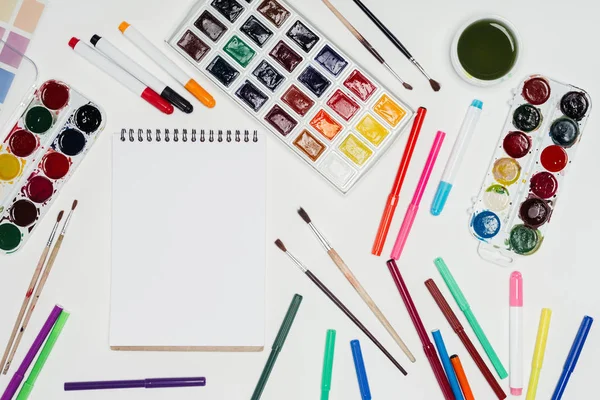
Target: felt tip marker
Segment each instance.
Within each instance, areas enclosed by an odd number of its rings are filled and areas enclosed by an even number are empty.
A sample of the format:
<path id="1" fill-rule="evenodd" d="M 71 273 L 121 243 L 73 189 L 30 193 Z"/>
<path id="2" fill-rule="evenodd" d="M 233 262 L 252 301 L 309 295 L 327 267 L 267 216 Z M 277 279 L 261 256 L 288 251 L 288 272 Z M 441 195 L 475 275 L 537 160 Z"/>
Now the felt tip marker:
<path id="1" fill-rule="evenodd" d="M 432 335 L 435 344 L 445 372 L 452 391 L 454 395 L 455 400 L 464 400 L 460 386 L 455 372 L 451 362 L 442 336 L 440 330 L 433 330 Z"/>
<path id="2" fill-rule="evenodd" d="M 362 400 L 370 400 L 372 399 L 369 385 L 365 367 L 360 344 L 359 340 L 352 340 L 350 343 L 358 382 Z"/>
<path id="3" fill-rule="evenodd" d="M 480 100 L 474 99 L 469 107 L 464 120 L 459 131 L 458 137 L 455 142 L 445 168 L 435 196 L 431 208 L 431 213 L 435 216 L 439 215 L 442 211 L 452 188 L 462 160 L 463 160 L 470 141 L 472 137 L 481 114 L 483 104 Z"/>
<path id="4" fill-rule="evenodd" d="M 568 382 L 575 368 L 593 322 L 593 318 L 589 316 L 584 316 L 583 320 L 580 326 L 565 363 L 560 377 L 554 392 L 552 396 L 552 400 L 558 400 L 562 399 L 565 390 Z"/>
<path id="5" fill-rule="evenodd" d="M 206 385 L 206 377 L 191 377 L 189 378 L 154 378 L 134 380 L 101 381 L 81 382 L 66 382 L 64 385 L 64 391 L 108 390 L 115 389 L 145 388 L 146 389 L 165 388 L 188 387 L 198 387 Z"/>
<path id="6" fill-rule="evenodd" d="M 510 275 L 509 322 L 509 384 L 511 395 L 516 396 L 522 395 L 523 387 L 523 316 L 522 312 L 523 304 L 523 284 L 521 272 L 515 271 Z"/>
<path id="7" fill-rule="evenodd" d="M 181 84 L 189 92 L 195 97 L 204 105 L 209 108 L 213 108 L 216 104 L 215 99 L 200 84 L 190 77 L 176 64 L 153 44 L 139 31 L 128 23 L 124 21 L 119 25 L 119 29 L 126 38 L 130 41 L 151 59 L 166 72 Z"/>
<path id="8" fill-rule="evenodd" d="M 89 46 L 74 37 L 69 40 L 69 46 L 77 53 L 122 84 L 135 94 L 142 98 L 165 114 L 172 114 L 174 110 L 173 106 L 166 100 L 153 90 L 145 85 L 135 78 Z"/>
<path id="9" fill-rule="evenodd" d="M 329 393 L 331 389 L 332 373 L 334 357 L 336 336 L 336 331 L 331 329 L 327 331 L 326 338 L 322 376 L 321 391 L 321 400 L 329 400 Z"/>
<path id="10" fill-rule="evenodd" d="M 465 400 L 475 400 L 472 390 L 469 383 L 465 372 L 459 357 L 455 354 L 450 356 L 450 360 L 457 378 L 460 385 L 460 389 L 461 389 L 464 396 Z"/>
<path id="11" fill-rule="evenodd" d="M 420 203 L 426 188 L 430 177 L 438 156 L 445 137 L 445 133 L 441 131 L 438 131 L 434 140 L 412 199 L 406 211 L 405 216 L 395 242 L 390 256 L 395 260 L 399 259 L 407 240 L 418 211 Z"/>
<path id="12" fill-rule="evenodd" d="M 97 35 L 93 35 L 89 42 L 104 55 L 133 76 L 159 94 L 173 105 L 183 112 L 190 114 L 193 110 L 193 106 L 184 98 L 137 63 L 107 40 Z"/>
<path id="13" fill-rule="evenodd" d="M 541 313 L 534 350 L 531 367 L 531 370 L 528 388 L 526 396 L 526 400 L 535 400 L 540 376 L 545 354 L 546 347 L 550 324 L 552 312 L 549 308 L 544 308 Z"/>

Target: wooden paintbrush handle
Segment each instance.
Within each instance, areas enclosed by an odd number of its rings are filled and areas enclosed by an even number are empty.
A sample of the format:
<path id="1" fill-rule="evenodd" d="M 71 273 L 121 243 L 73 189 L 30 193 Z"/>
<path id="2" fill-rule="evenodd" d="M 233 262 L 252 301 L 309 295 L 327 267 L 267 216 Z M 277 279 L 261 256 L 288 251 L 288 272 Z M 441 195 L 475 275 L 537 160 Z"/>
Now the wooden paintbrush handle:
<path id="1" fill-rule="evenodd" d="M 6 374 L 10 367 L 14 358 L 14 356 L 22 339 L 24 333 L 27 327 L 42 291 L 48 278 L 61 246 L 64 236 L 61 234 L 56 241 L 44 270 L 42 274 L 38 285 L 36 289 L 22 324 L 7 362 L 2 373 Z"/>
<path id="2" fill-rule="evenodd" d="M 6 348 L 0 364 L 0 369 L 3 370 L 13 344 L 13 342 L 17 334 L 32 295 L 44 264 L 48 255 L 50 249 L 49 245 L 45 247 L 39 260 L 29 285 L 19 313 L 16 320 Z M 3 373 L 6 374 L 7 370 Z"/>
<path id="3" fill-rule="evenodd" d="M 352 272 L 339 255 L 333 248 L 327 252 L 330 257 L 363 300 L 375 315 L 402 350 L 410 360 L 411 362 L 415 362 L 415 358 L 414 356 L 392 326 L 373 300 L 359 282 Z"/>
<path id="4" fill-rule="evenodd" d="M 383 58 L 375 49 L 345 17 L 327 0 L 322 0 L 324 3 L 331 11 L 342 23 L 363 45 L 380 63 L 384 64 L 386 62 Z"/>

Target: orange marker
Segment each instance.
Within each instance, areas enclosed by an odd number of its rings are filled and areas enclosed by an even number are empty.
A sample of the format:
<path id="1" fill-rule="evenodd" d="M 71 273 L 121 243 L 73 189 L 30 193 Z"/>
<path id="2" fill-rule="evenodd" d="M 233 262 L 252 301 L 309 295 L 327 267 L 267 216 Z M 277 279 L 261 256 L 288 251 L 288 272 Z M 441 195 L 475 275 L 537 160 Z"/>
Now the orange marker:
<path id="1" fill-rule="evenodd" d="M 466 375 L 459 358 L 457 355 L 451 355 L 450 359 L 464 396 L 465 400 L 474 400 L 474 397 L 468 381 Z"/>
<path id="2" fill-rule="evenodd" d="M 118 28 L 123 34 L 129 40 L 170 75 L 181 84 L 204 105 L 210 108 L 214 107 L 216 103 L 213 97 L 199 84 L 193 79 L 188 76 L 184 71 L 165 55 L 136 29 L 127 22 L 122 22 Z"/>

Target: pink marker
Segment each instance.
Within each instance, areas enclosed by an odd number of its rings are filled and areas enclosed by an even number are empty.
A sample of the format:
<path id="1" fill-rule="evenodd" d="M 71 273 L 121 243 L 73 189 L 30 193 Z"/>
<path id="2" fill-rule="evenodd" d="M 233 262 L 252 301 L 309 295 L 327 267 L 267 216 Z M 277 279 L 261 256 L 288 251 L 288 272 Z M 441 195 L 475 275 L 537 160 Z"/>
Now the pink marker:
<path id="1" fill-rule="evenodd" d="M 523 295 L 523 287 L 522 276 L 520 272 L 514 271 L 510 277 L 510 294 L 509 329 L 509 385 L 512 396 L 521 396 L 523 387 L 523 323 L 522 319 Z"/>
<path id="2" fill-rule="evenodd" d="M 416 189 L 412 200 L 407 210 L 402 224 L 397 237 L 391 254 L 391 258 L 398 260 L 401 254 L 409 234 L 417 213 L 421 200 L 429 179 L 437 158 L 445 136 L 445 132 L 438 131 L 435 138 Z"/>

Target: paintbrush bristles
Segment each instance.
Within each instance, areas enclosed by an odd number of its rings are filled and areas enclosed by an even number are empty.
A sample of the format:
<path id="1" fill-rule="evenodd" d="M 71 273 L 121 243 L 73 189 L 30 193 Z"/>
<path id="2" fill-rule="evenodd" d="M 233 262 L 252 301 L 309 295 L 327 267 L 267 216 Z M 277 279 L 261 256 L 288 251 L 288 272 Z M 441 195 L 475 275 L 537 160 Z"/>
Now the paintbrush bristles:
<path id="1" fill-rule="evenodd" d="M 441 85 L 436 81 L 432 79 L 429 80 L 429 81 L 432 88 L 435 92 L 437 92 L 441 89 Z"/>
<path id="2" fill-rule="evenodd" d="M 59 223 L 61 221 L 64 214 L 64 212 L 65 211 L 61 210 L 58 215 L 57 218 L 56 223 Z"/>
<path id="3" fill-rule="evenodd" d="M 286 252 L 287 252 L 287 250 L 285 246 L 281 240 L 279 239 L 277 239 L 274 243 L 281 251 Z"/>
<path id="4" fill-rule="evenodd" d="M 74 211 L 78 204 L 78 200 L 74 200 L 74 202 L 73 202 L 71 210 Z"/>
<path id="5" fill-rule="evenodd" d="M 312 223 L 311 222 L 311 220 L 309 216 L 305 210 L 301 207 L 297 210 L 298 212 L 298 213 L 304 221 L 308 224 Z"/>
<path id="6" fill-rule="evenodd" d="M 409 84 L 405 82 L 403 82 L 404 89 L 405 87 L 408 90 L 413 90 L 413 87 Z"/>

